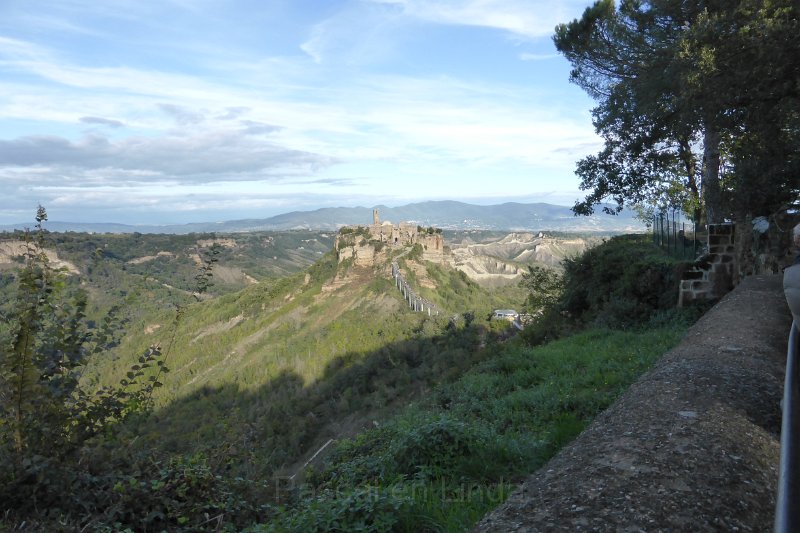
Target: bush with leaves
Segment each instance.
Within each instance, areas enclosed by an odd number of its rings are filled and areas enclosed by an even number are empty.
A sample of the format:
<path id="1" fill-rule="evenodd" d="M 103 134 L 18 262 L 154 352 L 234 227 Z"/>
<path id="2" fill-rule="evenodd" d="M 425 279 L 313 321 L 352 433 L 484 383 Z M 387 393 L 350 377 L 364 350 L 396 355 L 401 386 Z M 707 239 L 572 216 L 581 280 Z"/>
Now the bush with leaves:
<path id="1" fill-rule="evenodd" d="M 564 260 L 564 292 L 558 306 L 575 320 L 596 325 L 624 329 L 647 323 L 653 313 L 676 307 L 682 263 L 670 257 L 657 247 L 644 235 L 625 235 L 613 238 L 601 245 L 588 250 L 582 256 Z"/>
<path id="2" fill-rule="evenodd" d="M 35 233 L 25 232 L 23 236 L 26 248 L 23 264 L 17 276 L 16 297 L 7 316 L 9 326 L 0 338 L 0 512 L 5 513 L 6 521 L 52 520 L 81 523 L 108 507 L 108 480 L 126 476 L 120 470 L 97 474 L 99 465 L 85 458 L 98 455 L 90 450 L 111 443 L 118 448 L 123 443 L 116 441 L 115 428 L 127 418 L 150 409 L 154 389 L 161 386 L 161 376 L 169 371 L 164 361 L 171 346 L 164 353 L 158 345 L 151 346 L 131 367 L 119 385 L 90 390 L 81 385 L 80 378 L 87 358 L 106 352 L 113 339 L 114 312 L 93 329 L 86 319 L 87 296 L 83 291 L 70 289 L 65 273 L 52 266 L 44 249 L 47 233 L 43 226 L 48 217 L 41 205 L 37 212 Z M 196 278 L 198 296 L 210 286 L 215 254 L 211 251 Z M 173 325 L 176 329 L 184 310 L 178 307 Z M 123 458 L 123 463 L 130 463 L 130 458 Z"/>
<path id="3" fill-rule="evenodd" d="M 424 250 L 422 245 L 416 242 L 411 248 L 411 250 L 406 254 L 405 259 L 407 261 L 421 261 Z"/>
<path id="4" fill-rule="evenodd" d="M 522 336 L 528 344 L 535 345 L 546 343 L 587 326 L 596 326 L 617 329 L 629 329 L 647 324 L 653 316 L 675 308 L 681 271 L 686 265 L 667 255 L 644 235 L 624 235 L 614 237 L 576 257 L 564 259 L 564 275 L 539 267 L 531 267 L 520 283 L 531 291 L 524 305 L 525 310 L 539 314 L 526 326 Z"/>
<path id="5" fill-rule="evenodd" d="M 103 523 L 115 530 L 124 525 L 138 531 L 184 530 L 193 531 L 239 531 L 242 525 L 251 523 L 264 513 L 247 495 L 253 490 L 267 490 L 262 486 L 256 486 L 251 482 L 240 480 L 228 480 L 214 473 L 202 453 L 186 457 L 176 457 L 163 461 L 150 462 L 145 468 L 122 475 L 108 475 L 92 479 L 87 488 L 96 493 L 102 492 L 108 497 L 104 506 L 95 510 L 96 523 Z"/>
<path id="6" fill-rule="evenodd" d="M 540 315 L 554 308 L 557 304 L 563 292 L 563 278 L 561 274 L 553 269 L 536 265 L 530 265 L 527 273 L 523 273 L 519 285 L 528 291 L 528 295 L 523 306 L 523 312 L 529 314 L 536 316 Z"/>

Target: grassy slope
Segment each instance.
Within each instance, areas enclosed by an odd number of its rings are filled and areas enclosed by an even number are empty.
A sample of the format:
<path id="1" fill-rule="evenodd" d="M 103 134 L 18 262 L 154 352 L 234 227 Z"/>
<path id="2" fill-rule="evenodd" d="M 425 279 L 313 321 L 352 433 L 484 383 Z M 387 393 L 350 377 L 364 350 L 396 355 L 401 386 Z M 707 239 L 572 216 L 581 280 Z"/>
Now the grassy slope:
<path id="1" fill-rule="evenodd" d="M 684 328 L 677 326 L 636 333 L 593 330 L 534 349 L 514 344 L 497 347 L 494 355 L 476 366 L 457 381 L 437 387 L 425 400 L 413 405 L 381 427 L 364 432 L 355 439 L 341 443 L 325 468 L 311 476 L 312 484 L 302 487 L 294 506 L 280 510 L 272 520 L 258 527 L 258 531 L 311 531 L 336 522 L 342 530 L 464 531 L 507 496 L 514 483 L 535 470 L 582 430 L 595 415 L 607 406 L 639 375 L 680 339 Z"/>
<path id="2" fill-rule="evenodd" d="M 421 401 L 387 423 L 339 445 L 327 467 L 311 476 L 312 485 L 301 489 L 303 496 L 258 528 L 262 531 L 307 531 L 335 523 L 343 530 L 464 531 L 508 493 L 510 484 L 538 468 L 624 390 L 651 363 L 679 340 L 694 312 L 680 313 L 669 309 L 674 296 L 676 264 L 638 236 L 615 239 L 567 265 L 570 278 L 566 302 L 584 327 L 592 323 L 594 328 L 534 349 L 512 342 L 490 348 L 486 358 L 457 381 L 437 387 Z M 624 332 L 602 329 L 595 317 L 599 309 L 606 323 L 626 324 Z M 471 289 L 462 278 L 450 277 L 459 298 L 469 294 Z M 446 276 L 446 272 L 428 271 L 431 278 Z"/>
<path id="3" fill-rule="evenodd" d="M 594 330 L 535 349 L 515 343 L 483 345 L 487 339 L 485 326 L 455 327 L 407 311 L 384 272 L 352 268 L 337 290 L 330 283 L 339 267 L 330 256 L 303 274 L 189 307 L 177 333 L 169 364 L 174 368 L 159 399 L 163 407 L 144 424 L 131 429 L 142 435 L 140 444 L 186 453 L 203 450 L 215 467 L 261 479 L 270 474 L 291 475 L 328 438 L 358 434 L 354 439 L 341 441 L 325 466 L 318 463 L 305 475 L 311 481 L 290 494 L 291 506 L 273 511 L 272 519 L 257 528 L 269 531 L 309 531 L 336 522 L 348 531 L 362 526 L 371 529 L 463 531 L 504 498 L 518 479 L 534 471 L 576 434 L 662 353 L 676 343 L 684 329 L 678 326 L 635 333 Z M 495 305 L 491 297 L 457 273 L 428 264 L 424 278 L 437 284 L 440 304 L 477 310 Z M 154 337 L 140 334 L 130 338 L 140 350 Z M 106 369 L 102 380 L 113 379 Z"/>
<path id="4" fill-rule="evenodd" d="M 595 330 L 536 349 L 512 343 L 496 344 L 481 315 L 492 307 L 507 307 L 503 300 L 514 296 L 489 294 L 460 274 L 431 264 L 408 269 L 409 282 L 434 283 L 438 288 L 426 293 L 449 311 L 476 313 L 475 322 L 430 319 L 408 311 L 387 275 L 386 264 L 374 270 L 338 265 L 330 254 L 306 272 L 252 286 L 241 291 L 187 306 L 176 329 L 170 304 L 156 314 L 149 310 L 163 302 L 157 292 L 137 296 L 143 310 L 120 349 L 93 364 L 84 377 L 87 382 L 114 383 L 149 344 L 161 341 L 173 371 L 163 380 L 166 386 L 158 390 L 156 413 L 127 427 L 137 446 L 162 452 L 201 453 L 216 470 L 263 480 L 268 474 L 290 475 L 329 437 L 360 434 L 353 440 L 341 442 L 325 468 L 316 463 L 306 486 L 289 494 L 291 506 L 272 510 L 272 520 L 261 529 L 306 531 L 322 524 L 339 523 L 344 529 L 449 530 L 464 530 L 505 496 L 513 482 L 536 468 L 573 436 L 659 355 L 678 340 L 680 326 L 636 333 Z"/>
<path id="5" fill-rule="evenodd" d="M 207 298 L 237 292 L 257 280 L 274 280 L 307 268 L 331 248 L 332 234 L 304 231 L 287 231 L 225 235 L 204 234 L 172 235 L 49 233 L 45 237 L 46 248 L 55 252 L 59 257 L 76 265 L 80 272 L 79 276 L 69 275 L 66 282 L 73 287 L 86 290 L 89 294 L 88 319 L 100 322 L 112 306 L 120 306 L 119 317 L 127 328 L 140 329 L 152 323 L 151 316 L 159 310 L 193 302 L 191 294 L 198 266 L 195 260 L 208 249 L 197 244 L 217 238 L 228 245 L 221 248 L 213 285 L 208 292 Z M 8 313 L 16 278 L 12 270 L 22 263 L 0 264 L 0 314 Z M 20 240 L 22 232 L 0 234 L 0 240 Z"/>
<path id="6" fill-rule="evenodd" d="M 159 408 L 155 416 L 134 430 L 143 435 L 139 443 L 173 453 L 204 451 L 218 464 L 241 472 L 263 475 L 277 471 L 292 473 L 295 465 L 330 437 L 349 436 L 373 419 L 382 420 L 387 412 L 443 381 L 453 380 L 485 355 L 479 348 L 485 327 L 478 321 L 469 326 L 449 326 L 447 317 L 432 318 L 409 311 L 386 273 L 385 264 L 371 270 L 338 264 L 331 254 L 305 272 L 187 307 L 176 330 L 174 326 L 174 311 L 164 311 L 144 329 L 144 321 L 127 336 L 117 356 L 95 361 L 84 379 L 94 384 L 118 382 L 135 358 L 153 343 L 160 342 L 167 353 L 167 364 L 172 369 L 155 399 Z M 469 293 L 474 300 L 486 303 L 492 299 L 476 285 L 471 284 Z M 441 293 L 447 295 L 456 288 L 443 285 Z"/>

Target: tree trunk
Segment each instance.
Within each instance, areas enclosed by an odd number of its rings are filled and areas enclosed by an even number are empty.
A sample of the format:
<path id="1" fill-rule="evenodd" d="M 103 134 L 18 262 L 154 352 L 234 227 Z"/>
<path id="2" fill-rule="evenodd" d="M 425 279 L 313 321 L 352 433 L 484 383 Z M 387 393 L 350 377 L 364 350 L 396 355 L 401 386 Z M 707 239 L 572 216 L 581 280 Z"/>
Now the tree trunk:
<path id="1" fill-rule="evenodd" d="M 693 207 L 691 215 L 694 228 L 696 232 L 701 223 L 701 203 L 700 192 L 696 177 L 696 159 L 694 153 L 692 152 L 690 139 L 682 136 L 679 140 L 679 157 L 683 164 L 686 175 L 686 186 L 689 191 L 691 198 L 691 204 Z"/>
<path id="2" fill-rule="evenodd" d="M 706 214 L 707 224 L 714 224 L 723 222 L 724 218 L 722 204 L 720 181 L 719 177 L 720 161 L 720 137 L 719 133 L 715 128 L 706 126 L 704 134 L 703 175 L 702 190 Z"/>

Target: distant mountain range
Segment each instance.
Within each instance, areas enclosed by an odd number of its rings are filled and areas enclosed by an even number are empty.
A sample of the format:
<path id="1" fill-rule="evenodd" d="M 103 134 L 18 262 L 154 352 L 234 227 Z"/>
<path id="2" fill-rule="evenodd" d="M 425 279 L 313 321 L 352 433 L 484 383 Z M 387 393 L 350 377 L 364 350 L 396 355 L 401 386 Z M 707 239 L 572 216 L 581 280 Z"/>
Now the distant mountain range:
<path id="1" fill-rule="evenodd" d="M 514 231 L 554 231 L 577 232 L 635 232 L 643 230 L 643 225 L 629 212 L 625 211 L 615 216 L 599 213 L 589 217 L 575 217 L 569 207 L 543 203 L 507 203 L 485 206 L 452 201 L 428 201 L 396 207 L 377 206 L 382 221 L 411 222 L 419 225 L 458 230 L 472 229 Z M 313 211 L 295 211 L 263 219 L 250 219 L 176 225 L 131 225 L 108 223 L 83 223 L 48 221 L 45 228 L 57 232 L 70 231 L 104 233 L 157 233 L 180 234 L 208 232 L 231 233 L 257 231 L 301 229 L 331 231 L 344 225 L 371 224 L 373 208 L 361 207 L 320 208 Z M 0 226 L 0 230 L 7 231 L 32 227 L 32 222 Z"/>

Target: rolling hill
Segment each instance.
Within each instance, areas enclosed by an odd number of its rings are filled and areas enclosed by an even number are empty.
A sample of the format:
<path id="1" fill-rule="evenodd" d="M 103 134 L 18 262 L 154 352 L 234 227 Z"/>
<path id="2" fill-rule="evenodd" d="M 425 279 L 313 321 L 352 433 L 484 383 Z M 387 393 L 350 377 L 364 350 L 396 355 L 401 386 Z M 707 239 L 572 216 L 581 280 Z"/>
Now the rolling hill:
<path id="1" fill-rule="evenodd" d="M 266 235 L 214 236 L 86 236 L 47 234 L 56 255 L 79 271 L 67 276 L 67 285 L 86 290 L 93 302 L 103 298 L 123 305 L 125 333 L 91 357 L 76 375 L 90 395 L 127 380 L 153 384 L 154 410 L 135 413 L 106 436 L 77 451 L 76 461 L 60 474 L 78 501 L 84 501 L 74 483 L 91 483 L 91 514 L 69 518 L 76 523 L 125 523 L 147 530 L 153 522 L 178 529 L 213 530 L 208 520 L 223 520 L 232 531 L 259 522 L 253 531 L 308 531 L 333 520 L 350 530 L 363 521 L 405 524 L 400 530 L 413 531 L 422 520 L 438 530 L 462 531 L 503 498 L 518 475 L 536 468 L 573 436 L 675 337 L 672 331 L 639 334 L 596 331 L 541 352 L 510 339 L 513 330 L 507 322 L 489 320 L 490 310 L 517 305 L 525 297 L 516 285 L 486 289 L 440 258 L 425 262 L 422 244 L 372 246 L 369 263 L 352 254 L 327 252 L 309 267 L 288 275 L 268 275 L 238 288 L 222 278 L 211 298 L 195 299 L 182 273 L 203 262 L 214 244 L 226 259 L 214 265 L 216 278 L 234 277 L 232 270 L 247 271 L 248 255 L 276 258 Z M 536 259 L 536 248 L 547 247 L 546 256 L 567 252 L 565 245 L 515 233 L 498 239 L 469 230 L 459 242 L 474 256 L 517 264 Z M 412 288 L 443 311 L 438 317 L 410 310 L 390 275 L 395 261 Z M 288 231 L 293 251 L 320 246 L 320 239 Z M 480 483 L 480 491 L 466 499 L 457 497 L 465 483 Z M 13 291 L 13 273 L 8 272 L 0 280 Z M 350 247 L 366 250 L 370 243 L 354 242 Z M 156 352 L 158 365 L 141 355 Z M 119 503 L 109 510 L 108 497 Z"/>
<path id="2" fill-rule="evenodd" d="M 345 207 L 323 208 L 312 211 L 296 211 L 262 219 L 251 219 L 177 225 L 136 225 L 66 222 L 50 221 L 47 226 L 54 231 L 70 231 L 104 233 L 164 233 L 179 234 L 207 232 L 231 233 L 236 232 L 271 231 L 297 229 L 324 231 L 335 230 L 344 225 L 365 224 L 371 221 L 373 208 L 379 209 L 382 220 L 390 220 L 394 222 L 407 221 L 424 226 L 434 226 L 446 229 L 473 229 L 515 231 L 548 231 L 617 233 L 642 231 L 642 225 L 631 212 L 625 211 L 616 216 L 599 213 L 589 217 L 575 217 L 569 207 L 543 203 L 508 203 L 484 206 L 452 201 L 429 201 L 394 207 L 380 205 L 373 207 Z M 31 224 L 20 224 L 0 226 L 0 230 L 23 229 Z"/>
<path id="3" fill-rule="evenodd" d="M 216 461 L 226 460 L 235 471 L 256 470 L 260 475 L 297 473 L 298 465 L 328 440 L 352 435 L 443 380 L 453 379 L 482 357 L 480 346 L 491 328 L 487 320 L 492 308 L 522 301 L 519 288 L 488 292 L 455 270 L 400 259 L 402 267 L 435 288 L 431 293 L 448 315 L 433 318 L 410 310 L 390 278 L 390 259 L 398 251 L 385 250 L 374 267 L 357 267 L 347 261 L 340 264 L 331 252 L 304 272 L 254 285 L 216 298 L 188 305 L 179 322 L 171 310 L 150 314 L 131 322 L 123 342 L 113 354 L 93 360 L 84 377 L 89 386 L 116 383 L 140 354 L 153 344 L 170 345 L 166 358 L 170 371 L 156 397 L 159 410 L 144 426 L 130 429 L 140 435 L 139 444 L 167 452 L 194 452 L 201 449 Z M 451 318 L 467 312 L 478 318 L 468 324 Z"/>

